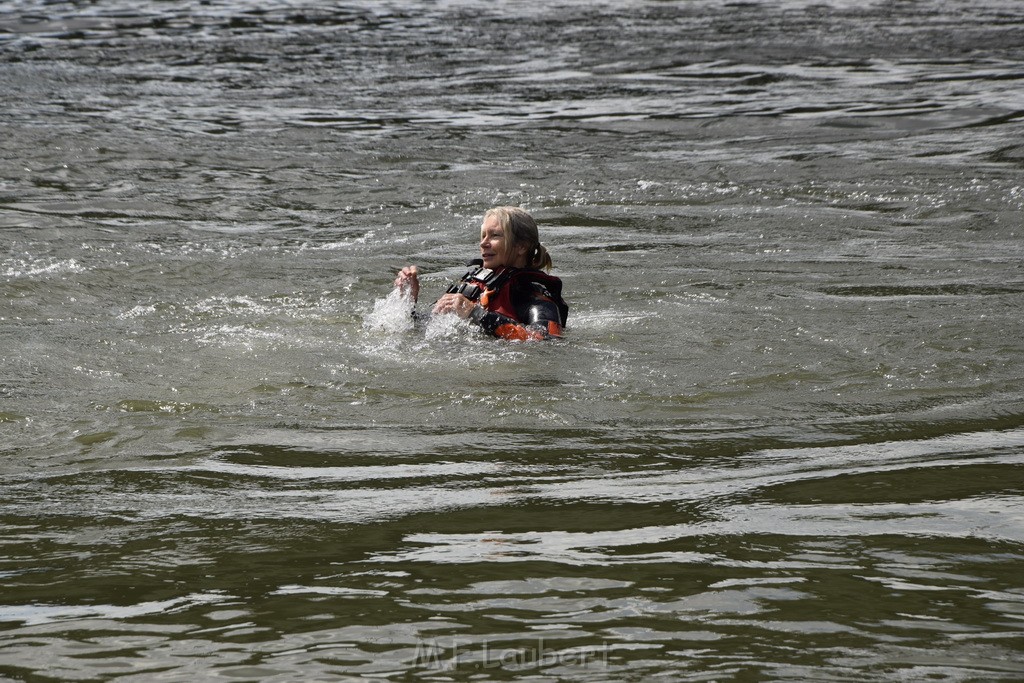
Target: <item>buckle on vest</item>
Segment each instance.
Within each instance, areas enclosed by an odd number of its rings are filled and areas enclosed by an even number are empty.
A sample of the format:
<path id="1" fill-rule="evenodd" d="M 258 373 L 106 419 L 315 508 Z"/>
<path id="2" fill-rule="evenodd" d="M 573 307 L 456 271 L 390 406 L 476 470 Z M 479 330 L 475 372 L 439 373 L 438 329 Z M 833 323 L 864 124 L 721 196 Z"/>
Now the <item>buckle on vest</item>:
<path id="1" fill-rule="evenodd" d="M 456 288 L 456 293 L 460 294 L 471 300 L 475 301 L 480 294 L 482 289 L 479 285 L 466 282 L 461 284 Z"/>

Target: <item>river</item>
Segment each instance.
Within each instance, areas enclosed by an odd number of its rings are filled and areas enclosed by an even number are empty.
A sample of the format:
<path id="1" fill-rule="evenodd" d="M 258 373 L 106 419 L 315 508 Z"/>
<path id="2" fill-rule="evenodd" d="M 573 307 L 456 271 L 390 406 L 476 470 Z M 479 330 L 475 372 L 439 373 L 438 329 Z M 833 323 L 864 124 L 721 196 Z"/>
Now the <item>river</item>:
<path id="1" fill-rule="evenodd" d="M 1024 88 L 1024 7 L 1014 0 L 497 2 L 458 0 L 335 3 L 117 0 L 90 3 L 10 0 L 0 13 L 0 679 L 31 681 L 529 680 L 534 681 L 1018 681 L 1024 679 Z M 528 344 L 497 341 L 443 316 L 415 325 L 390 290 L 397 268 L 415 262 L 423 274 L 422 314 L 474 255 L 482 212 L 494 205 L 521 205 L 535 215 L 571 308 L 564 340 Z"/>

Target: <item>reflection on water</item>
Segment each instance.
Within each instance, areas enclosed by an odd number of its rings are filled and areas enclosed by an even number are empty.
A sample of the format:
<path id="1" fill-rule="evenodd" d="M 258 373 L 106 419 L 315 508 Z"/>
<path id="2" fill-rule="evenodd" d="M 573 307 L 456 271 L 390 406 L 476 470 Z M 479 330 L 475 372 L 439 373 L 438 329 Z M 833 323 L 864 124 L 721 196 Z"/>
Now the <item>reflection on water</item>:
<path id="1" fill-rule="evenodd" d="M 726 3 L 353 3 L 331 8 L 278 3 L 57 3 L 22 0 L 0 7 L 0 126 L 0 544 L 0 677 L 40 680 L 350 679 L 727 680 L 1019 680 L 1023 675 L 1020 565 L 1024 555 L 1021 278 L 1020 7 L 1001 0 L 970 4 Z M 495 204 L 522 204 L 536 215 L 572 307 L 566 340 L 533 346 L 487 340 L 454 319 L 419 317 L 391 287 L 396 269 L 417 262 L 423 274 L 421 315 L 473 255 L 481 212 Z"/>

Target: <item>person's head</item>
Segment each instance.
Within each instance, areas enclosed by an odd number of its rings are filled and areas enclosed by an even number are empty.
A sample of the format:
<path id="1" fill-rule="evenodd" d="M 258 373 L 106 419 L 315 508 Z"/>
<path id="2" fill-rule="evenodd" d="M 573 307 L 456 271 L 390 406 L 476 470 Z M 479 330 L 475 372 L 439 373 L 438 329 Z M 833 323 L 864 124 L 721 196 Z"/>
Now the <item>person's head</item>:
<path id="1" fill-rule="evenodd" d="M 496 207 L 486 211 L 481 227 L 480 253 L 485 267 L 494 269 L 501 266 L 550 270 L 552 266 L 552 260 L 545 247 L 540 243 L 537 224 L 529 213 L 519 207 Z"/>

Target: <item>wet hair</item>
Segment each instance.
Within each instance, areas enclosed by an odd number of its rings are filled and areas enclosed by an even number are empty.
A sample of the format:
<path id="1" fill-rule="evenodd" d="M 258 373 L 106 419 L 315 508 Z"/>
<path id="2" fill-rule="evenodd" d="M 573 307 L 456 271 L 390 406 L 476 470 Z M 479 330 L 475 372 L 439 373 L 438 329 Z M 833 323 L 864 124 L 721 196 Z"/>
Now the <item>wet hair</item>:
<path id="1" fill-rule="evenodd" d="M 540 243 L 538 227 L 532 216 L 520 207 L 504 206 L 490 209 L 484 214 L 484 220 L 492 216 L 496 218 L 505 235 L 506 247 L 506 257 L 511 257 L 521 244 L 527 247 L 527 267 L 549 271 L 552 267 L 552 260 L 546 248 Z"/>

